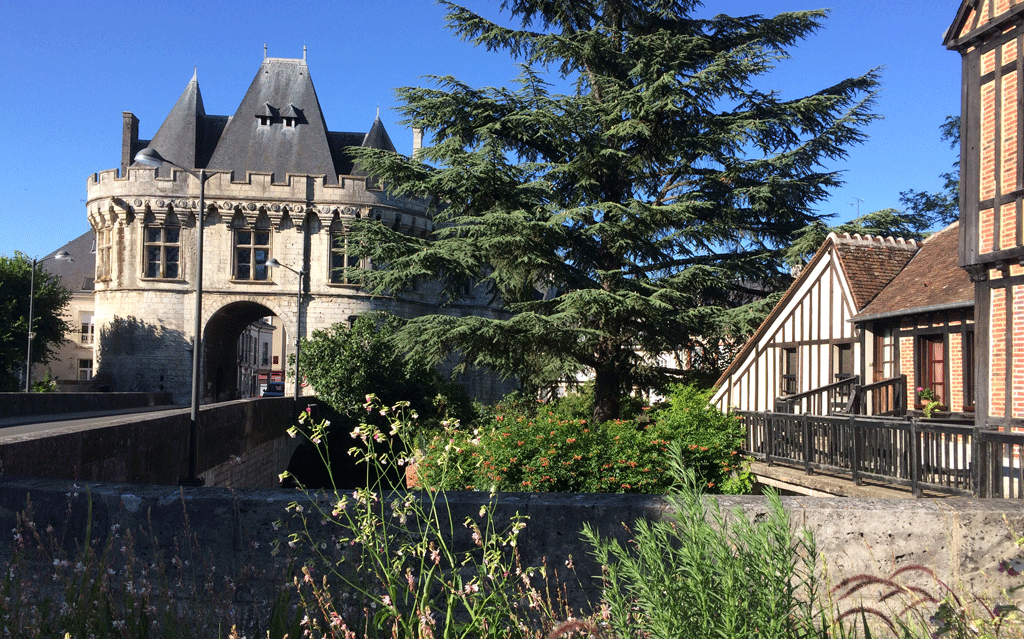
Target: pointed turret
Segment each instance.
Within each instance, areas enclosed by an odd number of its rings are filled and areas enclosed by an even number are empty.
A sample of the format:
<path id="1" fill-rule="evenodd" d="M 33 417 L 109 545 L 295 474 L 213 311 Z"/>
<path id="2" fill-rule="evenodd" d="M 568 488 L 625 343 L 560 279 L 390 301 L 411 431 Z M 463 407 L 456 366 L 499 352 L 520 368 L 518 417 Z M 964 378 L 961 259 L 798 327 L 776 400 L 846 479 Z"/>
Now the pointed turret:
<path id="1" fill-rule="evenodd" d="M 393 152 L 397 152 L 382 122 L 379 117 L 379 110 L 377 116 L 370 129 L 363 137 L 361 144 L 359 146 L 366 148 L 373 148 Z M 355 176 L 367 177 L 368 173 L 356 163 L 352 167 L 351 173 Z"/>
<path id="2" fill-rule="evenodd" d="M 203 163 L 202 143 L 205 138 L 203 129 L 206 116 L 202 98 L 197 79 L 197 71 L 193 76 L 171 111 L 147 147 L 155 150 L 163 157 L 171 160 L 182 167 L 190 168 L 200 168 Z"/>
<path id="3" fill-rule="evenodd" d="M 393 152 L 397 152 L 379 116 L 379 110 L 369 132 L 364 136 L 361 146 L 365 148 L 374 148 Z"/>

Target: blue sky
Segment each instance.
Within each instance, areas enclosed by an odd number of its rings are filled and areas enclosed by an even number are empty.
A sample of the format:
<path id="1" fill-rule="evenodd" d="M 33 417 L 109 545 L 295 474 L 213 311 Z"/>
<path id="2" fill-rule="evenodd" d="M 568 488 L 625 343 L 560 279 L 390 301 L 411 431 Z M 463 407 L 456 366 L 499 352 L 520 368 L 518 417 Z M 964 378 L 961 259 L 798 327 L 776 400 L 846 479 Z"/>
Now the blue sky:
<path id="1" fill-rule="evenodd" d="M 425 84 L 424 75 L 452 75 L 474 86 L 501 86 L 517 75 L 508 56 L 470 47 L 444 29 L 444 10 L 429 0 L 342 0 L 287 3 L 167 0 L 163 2 L 107 1 L 70 5 L 64 0 L 11 0 L 0 9 L 4 31 L 0 46 L 5 68 L 0 79 L 0 100 L 7 112 L 0 127 L 0 196 L 5 207 L 0 228 L 0 255 L 43 256 L 88 230 L 84 204 L 87 178 L 93 173 L 119 166 L 122 111 L 133 111 L 140 120 L 140 137 L 151 138 L 198 67 L 198 78 L 208 114 L 232 115 L 259 67 L 265 43 L 271 57 L 302 57 L 304 44 L 311 73 L 330 130 L 363 132 L 371 126 L 377 108 L 396 146 L 405 153 L 411 148 L 411 133 L 398 125 L 392 88 Z M 707 0 L 702 13 L 740 15 L 831 7 L 823 29 L 795 49 L 765 83 L 790 98 L 805 95 L 875 67 L 884 67 L 876 111 L 885 118 L 868 127 L 869 140 L 835 168 L 845 171 L 845 184 L 818 208 L 840 220 L 897 204 L 900 190 L 937 190 L 956 156 L 938 136 L 944 116 L 959 113 L 960 56 L 941 47 L 942 38 L 960 3 L 952 0 Z M 491 18 L 500 19 L 497 1 L 466 0 L 463 4 Z"/>

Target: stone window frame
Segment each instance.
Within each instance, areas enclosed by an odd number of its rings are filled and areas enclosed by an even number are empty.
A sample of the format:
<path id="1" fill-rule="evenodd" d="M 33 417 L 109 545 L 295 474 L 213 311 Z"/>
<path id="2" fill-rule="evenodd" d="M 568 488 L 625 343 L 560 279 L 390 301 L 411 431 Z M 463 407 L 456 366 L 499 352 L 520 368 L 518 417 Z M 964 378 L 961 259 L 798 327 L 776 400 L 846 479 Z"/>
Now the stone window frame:
<path id="1" fill-rule="evenodd" d="M 269 268 L 266 264 L 271 257 L 271 253 L 273 234 L 272 228 L 268 225 L 264 228 L 261 224 L 237 224 L 233 225 L 232 238 L 232 280 L 239 282 L 270 282 Z M 263 235 L 267 236 L 265 243 L 260 241 Z"/>
<path id="2" fill-rule="evenodd" d="M 101 281 L 110 279 L 112 275 L 112 259 L 113 229 L 110 227 L 103 227 L 96 230 L 96 279 Z"/>
<path id="3" fill-rule="evenodd" d="M 146 224 L 143 228 L 143 279 L 149 279 L 180 280 L 182 276 L 181 243 L 182 226 L 174 223 L 167 222 L 163 224 L 156 223 Z M 150 252 L 155 251 L 155 256 Z"/>
<path id="4" fill-rule="evenodd" d="M 347 278 L 344 273 L 344 267 L 357 267 L 363 269 L 369 269 L 369 258 L 358 258 L 350 255 L 350 237 L 351 226 L 349 221 L 336 221 L 330 226 L 329 235 L 328 280 L 331 285 L 338 286 L 359 287 L 361 283 L 351 278 Z"/>

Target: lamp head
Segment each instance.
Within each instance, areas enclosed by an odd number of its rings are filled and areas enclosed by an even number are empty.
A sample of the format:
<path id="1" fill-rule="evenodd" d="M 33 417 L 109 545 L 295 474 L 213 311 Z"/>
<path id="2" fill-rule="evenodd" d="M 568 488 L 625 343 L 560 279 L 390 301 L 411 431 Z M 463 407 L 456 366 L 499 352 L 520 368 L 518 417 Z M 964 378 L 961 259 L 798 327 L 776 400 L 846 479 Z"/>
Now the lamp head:
<path id="1" fill-rule="evenodd" d="M 135 161 L 145 165 L 158 167 L 169 162 L 164 158 L 154 149 L 147 147 L 136 154 L 134 158 Z"/>
<path id="2" fill-rule="evenodd" d="M 276 258 L 272 258 L 266 262 L 266 265 L 272 267 L 283 267 L 283 266 Z"/>

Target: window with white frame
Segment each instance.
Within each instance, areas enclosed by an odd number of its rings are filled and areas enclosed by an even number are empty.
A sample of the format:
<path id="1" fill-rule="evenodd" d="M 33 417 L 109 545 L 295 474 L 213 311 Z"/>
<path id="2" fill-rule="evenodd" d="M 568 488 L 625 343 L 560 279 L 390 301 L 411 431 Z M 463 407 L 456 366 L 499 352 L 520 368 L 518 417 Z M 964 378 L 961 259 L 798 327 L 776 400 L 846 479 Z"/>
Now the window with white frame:
<path id="1" fill-rule="evenodd" d="M 80 381 L 88 381 L 92 379 L 93 373 L 93 359 L 78 359 L 78 375 L 77 379 Z"/>
<path id="2" fill-rule="evenodd" d="M 81 345 L 93 345 L 95 338 L 95 332 L 94 315 L 91 313 L 80 313 L 80 319 L 79 340 Z"/>
<path id="3" fill-rule="evenodd" d="M 180 275 L 180 227 L 173 225 L 151 225 L 145 227 L 145 271 L 144 276 L 148 278 L 177 279 Z"/>

